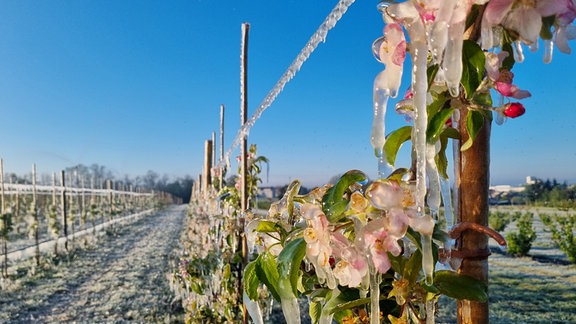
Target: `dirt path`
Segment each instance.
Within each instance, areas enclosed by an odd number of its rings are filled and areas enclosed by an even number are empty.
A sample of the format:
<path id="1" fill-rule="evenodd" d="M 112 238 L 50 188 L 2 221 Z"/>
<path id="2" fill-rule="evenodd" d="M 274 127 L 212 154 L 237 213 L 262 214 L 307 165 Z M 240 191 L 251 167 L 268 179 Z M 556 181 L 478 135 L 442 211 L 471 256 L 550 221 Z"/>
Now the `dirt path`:
<path id="1" fill-rule="evenodd" d="M 93 247 L 75 253 L 72 260 L 53 265 L 33 276 L 27 276 L 8 290 L 0 292 L 0 322 L 20 323 L 89 322 L 118 321 L 155 322 L 174 321 L 176 316 L 172 315 L 171 298 L 166 276 L 170 269 L 170 261 L 177 249 L 180 233 L 184 226 L 186 206 L 176 206 L 143 218 L 129 225 L 125 225 L 114 234 L 109 233 L 100 238 L 98 243 Z"/>

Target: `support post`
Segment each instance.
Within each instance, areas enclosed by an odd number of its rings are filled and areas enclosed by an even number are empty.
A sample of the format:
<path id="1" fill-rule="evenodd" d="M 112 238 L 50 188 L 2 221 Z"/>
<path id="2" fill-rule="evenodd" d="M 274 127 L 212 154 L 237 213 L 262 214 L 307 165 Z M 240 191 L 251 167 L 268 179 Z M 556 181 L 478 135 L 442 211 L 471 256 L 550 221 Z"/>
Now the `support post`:
<path id="1" fill-rule="evenodd" d="M 221 104 L 220 109 L 220 154 L 219 161 L 220 163 L 224 163 L 224 116 L 225 108 L 224 104 Z M 219 176 L 219 188 L 222 189 L 223 183 L 224 171 L 223 173 L 224 168 L 223 167 L 220 171 Z"/>
<path id="2" fill-rule="evenodd" d="M 484 226 L 488 226 L 489 200 L 490 141 L 491 121 L 485 118 L 484 125 L 478 133 L 472 146 L 459 154 L 459 166 L 457 182 L 458 197 L 458 222 L 467 222 L 476 223 Z M 459 273 L 467 275 L 488 283 L 488 263 L 487 256 L 484 252 L 488 251 L 488 235 L 474 231 L 467 231 L 462 233 L 461 239 L 456 242 L 457 249 L 471 255 L 477 255 L 477 257 L 464 258 L 460 267 Z M 458 323 L 463 324 L 469 323 L 480 324 L 489 323 L 488 308 L 488 303 L 483 303 L 471 301 L 458 301 Z M 466 127 L 468 108 L 464 107 L 460 109 L 459 131 L 462 136 L 459 147 L 469 138 Z"/>
<path id="3" fill-rule="evenodd" d="M 63 227 L 65 242 L 65 250 L 68 251 L 68 229 L 67 210 L 66 191 L 65 176 L 65 172 L 63 169 L 61 172 L 61 184 L 62 188 L 61 193 L 61 214 L 63 223 Z"/>
<path id="4" fill-rule="evenodd" d="M 239 272 L 239 288 L 242 293 L 239 295 L 243 296 L 243 282 L 242 273 L 247 263 L 247 244 L 244 231 L 245 223 L 245 213 L 248 208 L 247 163 L 247 137 L 244 133 L 241 143 L 241 212 L 239 228 L 240 240 L 242 255 L 242 265 Z M 248 61 L 247 56 L 249 23 L 242 23 L 242 30 L 241 55 L 241 73 L 240 77 L 241 93 L 241 127 L 243 127 L 247 121 L 247 63 Z M 242 302 L 243 308 L 242 315 L 242 323 L 245 324 L 248 322 L 248 317 L 246 307 Z"/>
<path id="5" fill-rule="evenodd" d="M 206 140 L 205 143 L 205 153 L 204 166 L 202 178 L 203 182 L 203 190 L 204 194 L 208 194 L 211 184 L 211 177 L 212 159 L 212 155 L 213 151 L 212 149 L 213 145 L 211 140 Z"/>

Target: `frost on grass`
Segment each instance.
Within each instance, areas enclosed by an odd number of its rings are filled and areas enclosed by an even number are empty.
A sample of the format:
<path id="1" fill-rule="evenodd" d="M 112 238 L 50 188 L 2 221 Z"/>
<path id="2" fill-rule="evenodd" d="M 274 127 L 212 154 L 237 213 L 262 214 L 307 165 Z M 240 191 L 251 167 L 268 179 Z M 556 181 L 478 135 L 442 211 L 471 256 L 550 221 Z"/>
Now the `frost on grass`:
<path id="1" fill-rule="evenodd" d="M 97 242 L 92 242 L 85 248 L 59 259 L 43 258 L 42 269 L 34 269 L 31 264 L 21 264 L 18 269 L 12 269 L 12 281 L 0 295 L 0 322 L 101 322 L 106 321 L 167 322 L 178 320 L 177 312 L 172 306 L 166 275 L 170 270 L 170 261 L 176 257 L 172 253 L 177 250 L 178 240 L 185 216 L 185 207 L 174 207 L 146 217 L 100 237 Z"/>

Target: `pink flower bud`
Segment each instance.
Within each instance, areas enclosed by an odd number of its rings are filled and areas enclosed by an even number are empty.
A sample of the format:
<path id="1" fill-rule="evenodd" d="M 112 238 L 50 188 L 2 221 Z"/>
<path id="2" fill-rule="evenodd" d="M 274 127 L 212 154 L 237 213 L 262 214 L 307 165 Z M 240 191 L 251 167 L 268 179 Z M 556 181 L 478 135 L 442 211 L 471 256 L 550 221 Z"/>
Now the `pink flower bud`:
<path id="1" fill-rule="evenodd" d="M 515 102 L 507 105 L 503 112 L 504 115 L 511 118 L 515 118 L 520 116 L 524 114 L 525 110 L 524 106 L 521 103 Z"/>

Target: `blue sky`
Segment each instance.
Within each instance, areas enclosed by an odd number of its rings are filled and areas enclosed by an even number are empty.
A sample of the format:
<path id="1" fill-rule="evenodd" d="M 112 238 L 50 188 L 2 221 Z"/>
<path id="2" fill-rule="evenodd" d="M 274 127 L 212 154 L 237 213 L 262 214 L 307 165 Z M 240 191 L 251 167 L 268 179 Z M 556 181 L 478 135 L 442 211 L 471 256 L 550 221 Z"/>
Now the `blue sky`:
<path id="1" fill-rule="evenodd" d="M 175 1 L 60 1 L 1 0 L 0 5 L 0 151 L 7 172 L 27 173 L 35 162 L 40 172 L 49 173 L 80 163 L 105 165 L 118 176 L 143 174 L 149 170 L 173 176 L 198 175 L 202 167 L 204 142 L 219 130 L 219 106 L 226 105 L 225 149 L 229 147 L 240 126 L 239 62 L 241 23 L 250 22 L 248 77 L 248 114 L 252 114 L 333 7 L 338 1 L 223 1 L 201 0 Z M 252 129 L 248 142 L 257 144 L 259 153 L 271 159 L 269 179 L 264 185 L 284 184 L 293 179 L 301 179 L 306 186 L 321 185 L 335 175 L 351 169 L 361 169 L 374 178 L 377 166 L 369 140 L 372 115 L 372 81 L 382 67 L 372 56 L 371 43 L 382 33 L 383 23 L 373 1 L 357 1 L 350 9 Z M 527 175 L 576 182 L 575 108 L 572 97 L 576 92 L 574 57 L 556 51 L 551 65 L 542 64 L 542 51 L 527 54 L 525 62 L 514 67 L 516 85 L 532 92 L 533 97 L 522 101 L 527 109 L 526 116 L 493 127 L 491 173 L 492 184 L 522 183 Z M 405 125 L 404 119 L 389 110 L 386 129 L 391 130 Z M 408 165 L 408 153 L 404 152 L 398 166 Z M 410 82 L 405 78 L 402 89 Z"/>

